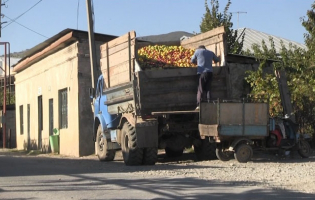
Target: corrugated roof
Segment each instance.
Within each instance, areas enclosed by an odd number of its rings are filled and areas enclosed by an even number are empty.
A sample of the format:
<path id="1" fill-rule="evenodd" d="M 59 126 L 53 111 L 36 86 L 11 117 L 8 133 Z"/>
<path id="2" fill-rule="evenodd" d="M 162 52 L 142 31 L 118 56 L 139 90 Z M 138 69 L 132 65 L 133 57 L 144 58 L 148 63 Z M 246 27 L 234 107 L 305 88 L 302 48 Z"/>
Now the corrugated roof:
<path id="1" fill-rule="evenodd" d="M 276 50 L 278 52 L 280 51 L 281 47 L 280 41 L 282 40 L 285 46 L 288 48 L 290 43 L 293 45 L 303 49 L 307 49 L 306 45 L 290 40 L 276 36 L 272 35 L 259 31 L 248 28 L 239 28 L 238 30 L 237 28 L 238 34 L 244 34 L 245 32 L 245 36 L 243 46 L 243 50 L 247 51 L 245 50 L 249 49 L 251 52 L 252 50 L 251 46 L 254 44 L 257 44 L 261 46 L 262 40 L 264 40 L 268 48 L 272 47 L 270 46 L 269 37 L 272 37 L 273 39 Z M 239 37 L 239 41 L 241 38 L 242 37 Z"/>

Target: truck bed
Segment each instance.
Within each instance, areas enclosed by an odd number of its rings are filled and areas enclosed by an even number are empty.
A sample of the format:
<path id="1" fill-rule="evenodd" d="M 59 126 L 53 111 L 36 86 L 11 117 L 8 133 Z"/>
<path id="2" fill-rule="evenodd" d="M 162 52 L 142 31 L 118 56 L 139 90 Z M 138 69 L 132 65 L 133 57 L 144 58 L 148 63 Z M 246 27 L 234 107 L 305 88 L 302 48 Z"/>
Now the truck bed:
<path id="1" fill-rule="evenodd" d="M 104 93 L 108 97 L 105 103 L 108 107 L 109 114 L 129 113 L 134 111 L 136 115 L 150 115 L 159 113 L 157 112 L 184 111 L 194 110 L 196 106 L 197 84 L 197 67 L 178 67 L 170 69 L 143 70 L 139 64 L 137 52 L 139 48 L 149 44 L 144 41 L 139 41 L 134 30 L 124 35 L 101 46 L 101 69 L 104 79 L 105 86 L 107 87 Z M 225 48 L 224 47 L 224 26 L 197 37 L 193 37 L 183 42 L 182 46 L 189 48 L 194 48 L 201 43 L 205 43 L 209 48 L 213 48 L 214 52 L 221 53 L 224 61 Z M 227 83 L 226 75 L 224 67 L 214 67 L 214 76 L 212 98 L 225 98 L 228 92 L 226 87 Z"/>
<path id="2" fill-rule="evenodd" d="M 164 113 L 172 111 L 176 112 L 185 111 L 191 111 L 196 108 L 197 80 L 197 70 L 194 66 L 190 68 L 181 68 L 157 70 L 141 71 L 135 73 L 133 81 L 126 84 L 110 88 L 106 90 L 107 100 L 104 104 L 108 105 L 108 110 L 110 114 L 117 114 L 123 112 L 136 112 L 137 115 L 147 115 L 158 114 L 158 112 L 164 112 Z M 226 98 L 226 87 L 224 86 L 225 82 L 222 82 L 222 77 L 218 75 L 214 75 L 213 83 L 214 87 L 212 93 L 215 98 Z M 217 67 L 215 71 L 220 70 Z"/>

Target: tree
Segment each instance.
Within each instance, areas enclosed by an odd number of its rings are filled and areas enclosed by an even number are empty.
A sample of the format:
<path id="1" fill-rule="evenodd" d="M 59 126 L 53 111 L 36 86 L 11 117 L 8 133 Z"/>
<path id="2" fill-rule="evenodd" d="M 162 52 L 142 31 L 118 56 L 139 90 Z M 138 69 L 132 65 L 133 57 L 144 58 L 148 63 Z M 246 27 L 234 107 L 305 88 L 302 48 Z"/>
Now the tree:
<path id="1" fill-rule="evenodd" d="M 219 12 L 219 4 L 218 0 L 212 0 L 210 1 L 211 5 L 211 10 L 208 5 L 207 0 L 205 0 L 205 4 L 206 12 L 203 17 L 200 25 L 200 29 L 201 33 L 203 33 L 218 27 L 223 26 L 225 27 L 225 30 L 227 38 L 227 52 L 230 53 L 237 54 L 241 54 L 243 46 L 244 38 L 244 33 L 241 37 L 240 42 L 238 39 L 238 34 L 237 30 L 232 30 L 233 24 L 231 21 L 232 15 L 232 13 L 228 12 L 229 8 L 231 4 L 231 0 L 228 0 L 228 1 L 227 5 L 226 5 L 223 13 Z"/>
<path id="2" fill-rule="evenodd" d="M 8 87 L 6 90 L 6 105 L 11 105 L 15 104 L 15 92 L 11 92 L 10 94 Z M 0 106 L 3 106 L 3 94 L 4 90 L 2 89 L 0 92 Z"/>
<path id="3" fill-rule="evenodd" d="M 315 50 L 315 11 L 314 13 L 315 8 L 315 4 L 314 2 L 311 6 L 311 10 L 308 10 L 307 13 L 308 18 L 307 19 L 303 18 L 301 18 L 302 24 L 308 33 L 305 33 L 304 35 L 305 43 L 308 48 L 308 53 L 309 59 L 311 59 L 314 64 L 315 56 L 314 54 Z"/>
<path id="4" fill-rule="evenodd" d="M 267 59 L 278 60 L 273 65 L 274 69 L 284 69 L 286 72 L 289 87 L 291 95 L 291 100 L 295 114 L 296 121 L 299 125 L 301 134 L 302 132 L 313 133 L 315 130 L 315 69 L 314 65 L 315 57 L 315 4 L 313 4 L 312 9 L 307 11 L 308 19 L 302 18 L 302 24 L 306 29 L 308 33 L 304 35 L 305 40 L 308 50 L 301 49 L 291 44 L 287 48 L 282 42 L 280 51 L 276 53 L 272 38 L 269 41 L 272 47 L 268 49 L 263 40 L 261 46 L 256 44 L 251 47 L 254 51 L 253 55 L 261 62 L 259 69 L 255 71 L 248 72 L 248 76 L 245 80 L 252 86 L 252 94 L 256 95 L 260 93 L 270 94 L 270 111 L 271 115 L 281 115 L 282 109 L 280 102 L 279 89 L 274 75 L 263 73 Z"/>

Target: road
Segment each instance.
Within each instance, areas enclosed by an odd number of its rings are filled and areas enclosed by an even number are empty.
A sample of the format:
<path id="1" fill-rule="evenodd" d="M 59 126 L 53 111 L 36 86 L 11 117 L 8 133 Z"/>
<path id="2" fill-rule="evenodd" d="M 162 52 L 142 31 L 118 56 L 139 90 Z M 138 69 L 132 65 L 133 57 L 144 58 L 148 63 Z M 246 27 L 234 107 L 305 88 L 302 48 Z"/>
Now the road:
<path id="1" fill-rule="evenodd" d="M 136 166 L 132 167 L 124 165 L 120 156 L 112 162 L 100 162 L 93 156 L 78 158 L 73 158 L 49 155 L 27 155 L 5 151 L 0 151 L 0 199 L 55 199 L 59 200 L 66 199 L 218 199 L 222 200 L 227 199 L 298 199 L 302 198 L 307 199 L 315 199 L 315 194 L 303 193 L 290 190 L 285 190 L 269 187 L 251 182 L 251 180 L 245 181 L 212 180 L 199 176 L 187 176 L 186 173 L 197 172 L 199 170 L 207 170 L 210 174 L 212 170 L 220 170 L 215 165 L 198 162 L 193 161 L 189 156 L 181 161 L 170 161 L 165 159 L 164 155 L 159 155 L 159 162 L 154 166 Z M 229 163 L 228 166 L 233 164 Z"/>

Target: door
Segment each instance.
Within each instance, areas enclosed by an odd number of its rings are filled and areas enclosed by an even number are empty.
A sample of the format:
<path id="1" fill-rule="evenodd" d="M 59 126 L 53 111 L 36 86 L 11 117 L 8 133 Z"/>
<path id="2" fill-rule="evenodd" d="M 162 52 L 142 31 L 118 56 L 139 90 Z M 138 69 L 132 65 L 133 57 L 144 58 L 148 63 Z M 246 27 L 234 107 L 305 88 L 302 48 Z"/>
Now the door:
<path id="1" fill-rule="evenodd" d="M 50 136 L 53 135 L 53 130 L 54 128 L 53 129 L 54 120 L 53 115 L 54 117 L 53 112 L 53 99 L 49 99 L 49 134 Z"/>
<path id="2" fill-rule="evenodd" d="M 100 114 L 101 109 L 100 108 L 100 101 L 102 92 L 103 78 L 104 77 L 100 77 L 98 80 L 97 87 L 95 93 L 94 111 L 94 117 L 99 114 Z"/>
<path id="3" fill-rule="evenodd" d="M 38 96 L 38 149 L 41 149 L 42 147 L 42 138 L 43 122 L 43 118 L 42 103 L 42 96 Z"/>
<path id="4" fill-rule="evenodd" d="M 31 146 L 30 131 L 30 104 L 27 104 L 27 139 L 28 145 L 28 149 L 29 151 Z"/>

